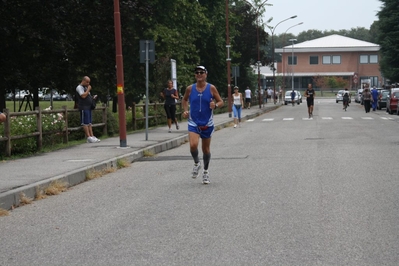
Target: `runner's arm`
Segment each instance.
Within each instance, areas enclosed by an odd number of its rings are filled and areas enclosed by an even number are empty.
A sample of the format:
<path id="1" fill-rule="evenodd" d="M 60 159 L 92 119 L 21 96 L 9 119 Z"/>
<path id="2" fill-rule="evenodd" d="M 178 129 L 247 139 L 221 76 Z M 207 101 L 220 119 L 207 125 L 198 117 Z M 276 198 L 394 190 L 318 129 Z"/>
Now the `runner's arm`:
<path id="1" fill-rule="evenodd" d="M 216 100 L 216 103 L 212 101 L 210 104 L 210 107 L 211 109 L 215 109 L 217 104 L 218 109 L 224 105 L 224 103 L 218 91 L 214 85 L 212 85 L 211 88 L 212 97 Z"/>

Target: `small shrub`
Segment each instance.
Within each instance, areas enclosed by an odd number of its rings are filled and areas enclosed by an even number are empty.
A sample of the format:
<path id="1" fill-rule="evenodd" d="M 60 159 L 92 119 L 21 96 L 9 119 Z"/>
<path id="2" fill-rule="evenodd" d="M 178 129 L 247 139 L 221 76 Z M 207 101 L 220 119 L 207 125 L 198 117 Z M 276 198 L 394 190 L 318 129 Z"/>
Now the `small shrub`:
<path id="1" fill-rule="evenodd" d="M 148 150 L 144 150 L 143 153 L 144 157 L 153 157 L 154 155 L 154 153 L 153 153 Z"/>
<path id="2" fill-rule="evenodd" d="M 118 169 L 122 168 L 129 167 L 131 163 L 126 159 L 117 159 L 117 167 Z"/>
<path id="3" fill-rule="evenodd" d="M 4 209 L 0 208 L 0 216 L 9 216 L 9 211 L 8 211 Z"/>
<path id="4" fill-rule="evenodd" d="M 20 195 L 20 204 L 23 205 L 31 204 L 33 201 L 33 199 L 26 196 L 25 193 L 21 192 Z"/>
<path id="5" fill-rule="evenodd" d="M 66 191 L 67 189 L 68 184 L 65 182 L 60 181 L 56 180 L 57 181 L 52 181 L 49 186 L 44 189 L 44 193 L 47 195 L 57 195 L 61 193 L 62 192 Z"/>
<path id="6" fill-rule="evenodd" d="M 40 200 L 46 198 L 47 198 L 46 194 L 45 194 L 43 189 L 39 186 L 37 186 L 36 189 L 35 200 Z"/>

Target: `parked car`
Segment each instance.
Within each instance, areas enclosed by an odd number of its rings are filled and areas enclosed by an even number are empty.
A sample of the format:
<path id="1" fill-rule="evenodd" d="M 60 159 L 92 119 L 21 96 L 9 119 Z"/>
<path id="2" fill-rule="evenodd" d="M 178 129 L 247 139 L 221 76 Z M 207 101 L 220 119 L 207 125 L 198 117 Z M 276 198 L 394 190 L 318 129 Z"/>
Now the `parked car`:
<path id="1" fill-rule="evenodd" d="M 336 95 L 336 103 L 339 103 L 340 101 L 343 102 L 343 92 L 344 94 L 345 90 L 339 90 L 337 94 Z M 349 103 L 351 103 L 351 94 L 348 95 L 350 95 L 349 99 Z M 348 92 L 350 93 L 349 90 Z"/>
<path id="2" fill-rule="evenodd" d="M 45 94 L 43 98 L 44 101 L 50 101 L 51 99 L 51 95 L 54 102 L 55 101 L 60 101 L 61 99 L 61 97 L 59 93 L 55 91 L 54 90 L 52 96 L 51 93 Z"/>
<path id="3" fill-rule="evenodd" d="M 284 102 L 286 106 L 288 103 L 292 103 L 291 98 L 291 94 L 292 90 L 288 90 L 290 91 L 286 91 L 285 96 Z M 302 96 L 300 92 L 296 90 L 293 91 L 296 93 L 294 101 L 295 102 L 299 105 L 301 102 L 302 104 Z"/>
<path id="4" fill-rule="evenodd" d="M 72 101 L 73 99 L 72 95 L 64 92 L 63 91 L 60 95 L 60 100 L 63 101 Z"/>
<path id="5" fill-rule="evenodd" d="M 387 96 L 386 111 L 390 114 L 396 113 L 397 112 L 397 108 L 399 95 L 399 88 L 393 88 L 391 89 L 390 89 L 389 93 Z"/>
<path id="6" fill-rule="evenodd" d="M 362 102 L 362 95 L 363 89 L 358 89 L 356 93 L 355 100 L 355 102 L 360 103 Z"/>
<path id="7" fill-rule="evenodd" d="M 13 100 L 13 95 L 15 95 L 11 92 L 8 93 L 7 92 L 5 96 L 6 100 L 11 101 L 9 100 Z"/>
<path id="8" fill-rule="evenodd" d="M 15 100 L 20 100 L 25 99 L 23 98 L 27 95 L 29 95 L 29 91 L 21 90 L 17 92 L 16 90 L 15 95 Z"/>
<path id="9" fill-rule="evenodd" d="M 377 110 L 381 110 L 382 108 L 386 108 L 387 104 L 387 97 L 389 93 L 389 90 L 380 90 L 379 92 L 379 96 L 377 104 Z"/>

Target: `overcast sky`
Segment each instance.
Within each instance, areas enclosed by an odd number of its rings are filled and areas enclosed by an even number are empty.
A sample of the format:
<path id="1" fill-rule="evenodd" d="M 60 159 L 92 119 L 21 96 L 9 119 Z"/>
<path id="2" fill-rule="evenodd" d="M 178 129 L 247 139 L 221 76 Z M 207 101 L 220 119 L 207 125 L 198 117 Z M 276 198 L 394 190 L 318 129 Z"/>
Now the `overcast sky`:
<path id="1" fill-rule="evenodd" d="M 296 14 L 299 17 L 280 23 L 274 31 L 275 36 L 281 34 L 286 31 L 295 35 L 303 31 L 314 29 L 322 31 L 327 30 L 339 30 L 344 29 L 349 30 L 352 28 L 362 27 L 369 29 L 372 23 L 379 18 L 376 15 L 383 3 L 378 0 L 268 0 L 268 2 L 274 6 L 267 6 L 266 11 L 263 17 L 265 23 L 269 18 L 274 17 L 269 26 L 274 26 L 281 21 Z M 293 27 L 287 31 L 288 28 L 300 22 L 304 24 Z M 269 34 L 271 32 L 267 30 Z"/>

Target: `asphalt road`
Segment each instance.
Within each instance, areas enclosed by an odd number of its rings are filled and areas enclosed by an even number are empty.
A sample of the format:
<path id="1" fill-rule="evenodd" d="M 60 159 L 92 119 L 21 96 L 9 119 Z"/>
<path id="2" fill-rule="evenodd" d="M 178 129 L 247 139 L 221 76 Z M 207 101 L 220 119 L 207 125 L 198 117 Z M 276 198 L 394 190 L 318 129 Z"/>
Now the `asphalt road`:
<path id="1" fill-rule="evenodd" d="M 187 144 L 134 163 L 129 167 L 72 188 L 66 192 L 14 210 L 11 216 L 0 218 L 0 265 L 363 265 L 399 265 L 399 188 L 397 155 L 399 118 L 380 111 L 366 114 L 359 104 L 353 102 L 346 113 L 334 99 L 317 100 L 313 120 L 307 119 L 306 103 L 293 107 L 288 105 L 244 123 L 241 128 L 227 128 L 215 132 L 211 146 L 210 185 L 203 185 L 200 178 L 195 180 L 190 177 L 192 163 Z"/>

